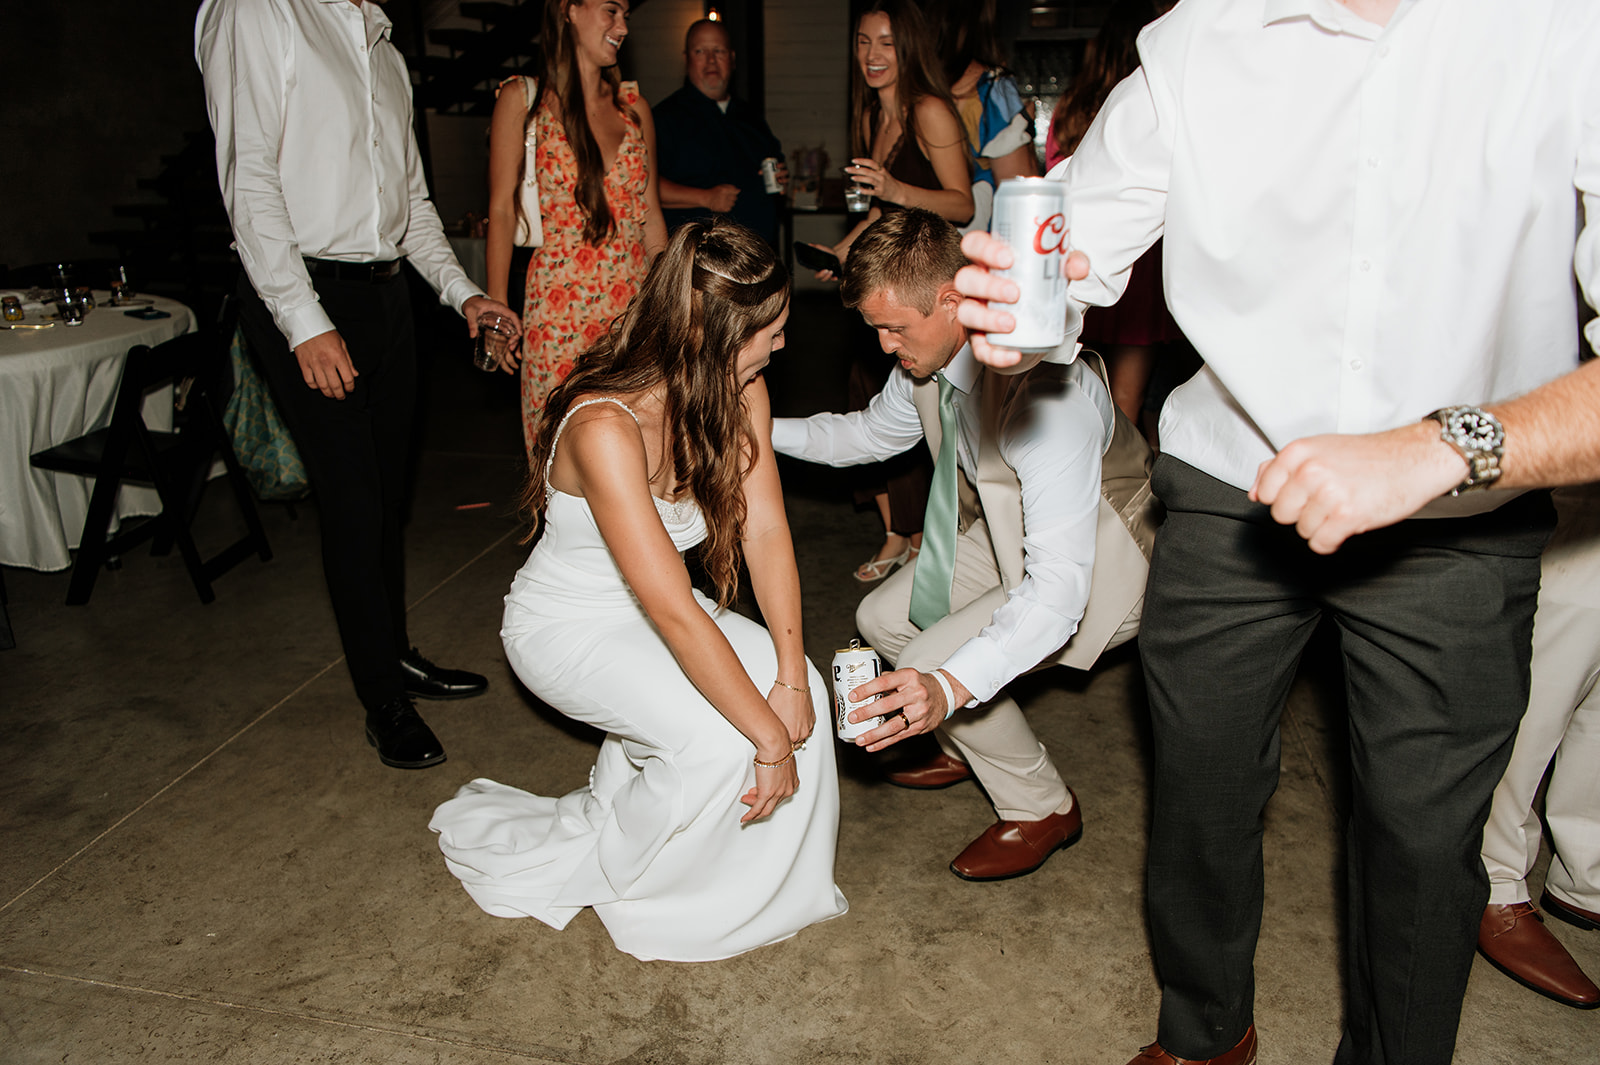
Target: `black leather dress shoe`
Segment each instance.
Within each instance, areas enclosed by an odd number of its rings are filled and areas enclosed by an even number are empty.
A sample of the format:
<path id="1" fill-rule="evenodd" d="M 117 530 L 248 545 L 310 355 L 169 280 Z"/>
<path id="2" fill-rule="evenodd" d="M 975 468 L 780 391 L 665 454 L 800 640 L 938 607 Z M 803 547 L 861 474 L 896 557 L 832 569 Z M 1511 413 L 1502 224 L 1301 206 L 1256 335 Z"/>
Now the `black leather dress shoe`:
<path id="1" fill-rule="evenodd" d="M 420 716 L 409 698 L 402 697 L 390 701 L 376 710 L 369 710 L 366 716 L 366 736 L 370 744 L 376 748 L 382 763 L 397 768 L 418 769 L 440 764 L 447 758 L 438 739 Z"/>
<path id="2" fill-rule="evenodd" d="M 444 669 L 424 658 L 414 647 L 399 661 L 406 692 L 417 698 L 443 700 L 473 697 L 486 691 L 489 682 L 484 676 L 463 670 Z"/>

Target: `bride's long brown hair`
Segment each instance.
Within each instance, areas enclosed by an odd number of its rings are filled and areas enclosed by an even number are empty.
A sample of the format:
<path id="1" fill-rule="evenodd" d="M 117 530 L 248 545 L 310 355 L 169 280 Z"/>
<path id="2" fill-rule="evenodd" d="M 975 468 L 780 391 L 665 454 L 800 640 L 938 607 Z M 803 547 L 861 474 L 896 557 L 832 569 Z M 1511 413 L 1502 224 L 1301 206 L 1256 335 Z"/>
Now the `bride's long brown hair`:
<path id="1" fill-rule="evenodd" d="M 669 428 L 669 452 L 679 492 L 695 499 L 706 519 L 709 532 L 700 556 L 722 606 L 730 605 L 737 591 L 745 511 L 743 482 L 759 451 L 735 373 L 737 354 L 756 334 L 776 320 L 790 301 L 790 277 L 768 244 L 750 230 L 727 220 L 682 225 L 652 266 L 640 290 L 603 339 L 579 357 L 571 374 L 548 395 L 537 430 L 521 504 L 536 524 L 546 504 L 546 468 L 558 426 L 578 396 L 630 395 L 664 384 L 664 417 Z"/>

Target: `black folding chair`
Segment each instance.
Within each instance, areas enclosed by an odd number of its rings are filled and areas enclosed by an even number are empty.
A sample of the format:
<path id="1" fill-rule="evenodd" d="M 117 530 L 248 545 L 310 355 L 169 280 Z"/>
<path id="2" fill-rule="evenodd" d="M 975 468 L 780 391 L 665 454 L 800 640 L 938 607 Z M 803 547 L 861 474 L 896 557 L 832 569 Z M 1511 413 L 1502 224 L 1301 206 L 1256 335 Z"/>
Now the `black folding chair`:
<path id="1" fill-rule="evenodd" d="M 189 333 L 156 346 L 134 346 L 127 357 L 109 426 L 32 455 L 33 467 L 95 478 L 95 482 L 66 599 L 68 605 L 87 604 L 101 566 L 144 540 L 153 539 L 152 555 L 165 555 L 175 543 L 203 604 L 215 599 L 211 582 L 253 553 L 266 562 L 272 555 L 246 477 L 234 454 L 215 399 L 225 387 L 228 364 L 212 333 Z M 227 480 L 248 531 L 245 536 L 208 559 L 202 559 L 190 529 L 215 457 L 223 459 Z M 108 536 L 118 490 L 126 480 L 155 486 L 163 510 L 152 518 L 130 520 L 113 536 Z M 170 382 L 174 385 L 178 408 L 173 432 L 153 431 L 145 424 L 142 409 L 147 391 Z"/>

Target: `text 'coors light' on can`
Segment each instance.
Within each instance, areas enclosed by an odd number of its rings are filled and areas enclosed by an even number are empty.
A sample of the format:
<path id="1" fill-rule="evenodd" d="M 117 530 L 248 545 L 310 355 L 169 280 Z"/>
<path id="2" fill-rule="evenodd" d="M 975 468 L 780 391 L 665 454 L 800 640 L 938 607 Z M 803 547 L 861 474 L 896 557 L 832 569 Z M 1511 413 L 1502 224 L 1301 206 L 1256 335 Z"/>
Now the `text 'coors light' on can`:
<path id="1" fill-rule="evenodd" d="M 1030 352 L 1047 351 L 1061 344 L 1065 336 L 1067 305 L 1065 263 L 1070 247 L 1070 210 L 1064 182 L 1032 177 L 1003 180 L 994 199 L 991 233 L 1011 246 L 1015 259 L 1011 268 L 994 272 L 1015 282 L 1021 291 L 1016 305 L 1001 305 L 1016 318 L 1016 328 L 1010 333 L 989 335 L 989 342 L 997 347 Z"/>
<path id="2" fill-rule="evenodd" d="M 856 738 L 880 725 L 885 719 L 881 716 L 854 723 L 848 719 L 849 712 L 878 699 L 880 695 L 873 695 L 859 702 L 852 702 L 848 697 L 849 691 L 881 675 L 881 664 L 873 648 L 862 646 L 858 640 L 852 639 L 847 648 L 837 650 L 833 658 L 834 700 L 836 733 L 841 740 L 853 742 Z"/>

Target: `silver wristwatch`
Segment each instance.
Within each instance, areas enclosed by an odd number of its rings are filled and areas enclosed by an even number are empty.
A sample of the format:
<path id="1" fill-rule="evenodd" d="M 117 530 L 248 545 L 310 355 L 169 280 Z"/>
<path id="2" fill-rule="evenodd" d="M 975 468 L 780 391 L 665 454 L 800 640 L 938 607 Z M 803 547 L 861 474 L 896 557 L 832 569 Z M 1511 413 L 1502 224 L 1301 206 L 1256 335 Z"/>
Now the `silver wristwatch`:
<path id="1" fill-rule="evenodd" d="M 1440 438 L 1459 452 L 1469 467 L 1466 479 L 1449 493 L 1454 497 L 1464 491 L 1487 488 L 1500 478 L 1505 436 L 1503 426 L 1495 416 L 1475 406 L 1463 405 L 1441 408 L 1426 416 L 1440 423 Z"/>

